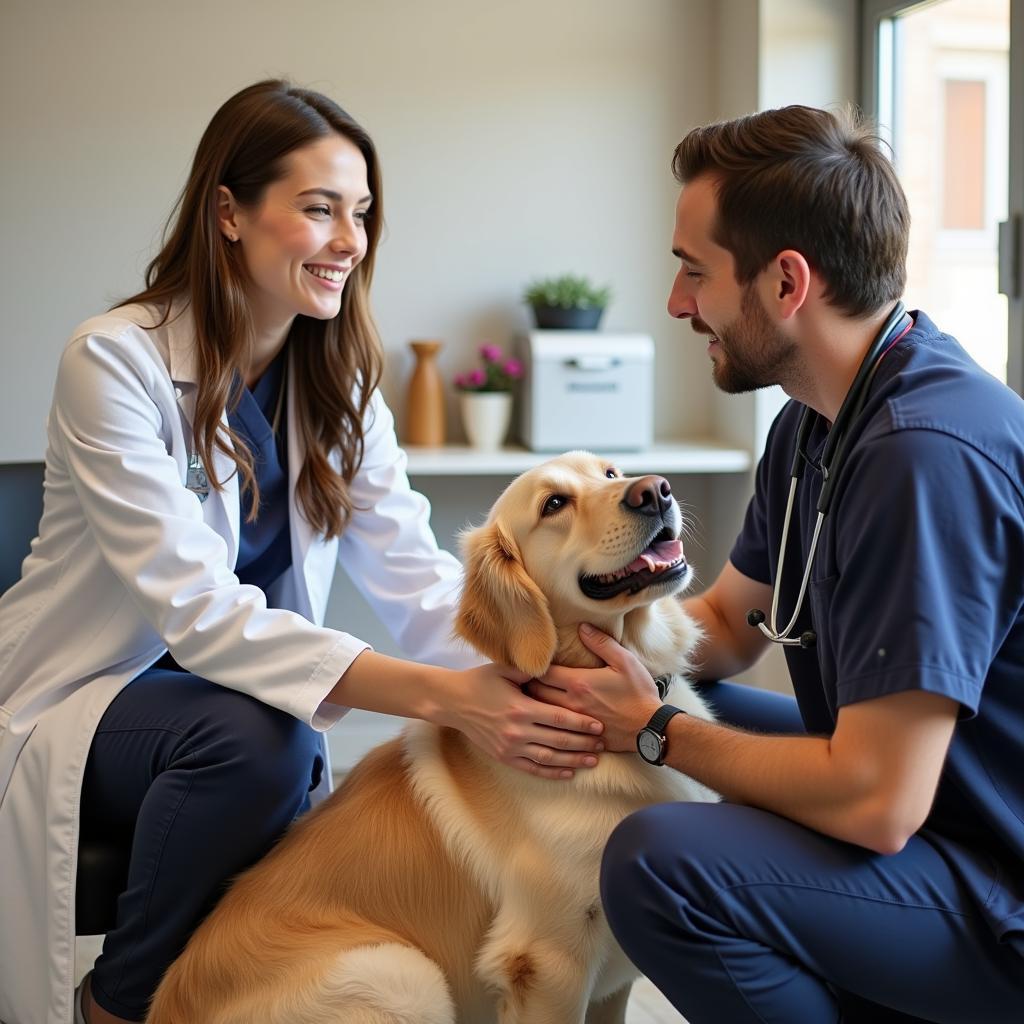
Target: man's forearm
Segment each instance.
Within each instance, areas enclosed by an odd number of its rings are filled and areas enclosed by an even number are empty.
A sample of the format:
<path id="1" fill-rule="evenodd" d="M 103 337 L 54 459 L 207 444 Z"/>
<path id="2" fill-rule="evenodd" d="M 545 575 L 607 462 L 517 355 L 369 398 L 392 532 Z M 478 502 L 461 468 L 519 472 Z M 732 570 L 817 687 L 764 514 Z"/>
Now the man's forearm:
<path id="1" fill-rule="evenodd" d="M 762 653 L 761 645 L 755 642 L 743 643 L 739 641 L 751 641 L 755 638 L 737 636 L 712 603 L 701 594 L 684 600 L 682 604 L 687 613 L 700 624 L 704 632 L 704 639 L 695 654 L 699 678 L 707 680 L 729 679 L 749 668 Z"/>
<path id="2" fill-rule="evenodd" d="M 720 793 L 724 799 L 772 811 L 830 836 L 882 852 L 890 852 L 901 844 L 892 834 L 875 794 L 877 790 L 872 779 L 857 777 L 834 759 L 831 740 L 819 737 L 758 735 L 679 714 L 668 725 L 666 765 L 692 777 Z"/>
<path id="3" fill-rule="evenodd" d="M 960 709 L 958 702 L 942 695 L 912 689 L 854 702 L 839 708 L 833 733 L 828 738 L 750 733 L 688 715 L 678 714 L 667 723 L 666 764 L 719 792 L 727 800 L 762 808 L 839 839 L 884 853 L 897 852 L 928 818 Z M 606 749 L 620 752 L 635 751 L 636 736 L 659 708 L 650 674 L 638 658 L 598 629 L 580 627 L 580 639 L 606 666 L 595 669 L 554 668 L 531 686 L 542 699 L 603 721 Z M 768 596 L 766 587 L 754 588 L 732 604 L 734 610 L 748 600 L 758 601 Z"/>

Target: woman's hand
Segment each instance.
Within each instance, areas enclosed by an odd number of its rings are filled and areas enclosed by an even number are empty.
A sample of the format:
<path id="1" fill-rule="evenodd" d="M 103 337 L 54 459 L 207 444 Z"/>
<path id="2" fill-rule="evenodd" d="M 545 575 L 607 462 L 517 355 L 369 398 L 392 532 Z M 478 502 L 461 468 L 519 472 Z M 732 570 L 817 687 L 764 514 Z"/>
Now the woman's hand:
<path id="1" fill-rule="evenodd" d="M 585 623 L 580 627 L 579 634 L 584 645 L 605 663 L 605 667 L 588 669 L 554 666 L 539 680 L 532 680 L 525 689 L 537 699 L 584 716 L 590 716 L 604 723 L 604 744 L 609 751 L 635 751 L 636 735 L 647 723 L 661 703 L 654 680 L 637 658 L 608 635 Z"/>
<path id="2" fill-rule="evenodd" d="M 456 680 L 447 695 L 446 706 L 438 709 L 435 722 L 458 729 L 477 746 L 502 763 L 539 777 L 551 779 L 572 779 L 575 769 L 593 767 L 597 762 L 597 753 L 604 749 L 601 723 L 586 715 L 530 698 L 521 688 L 530 676 L 513 668 L 489 664 L 451 674 Z"/>

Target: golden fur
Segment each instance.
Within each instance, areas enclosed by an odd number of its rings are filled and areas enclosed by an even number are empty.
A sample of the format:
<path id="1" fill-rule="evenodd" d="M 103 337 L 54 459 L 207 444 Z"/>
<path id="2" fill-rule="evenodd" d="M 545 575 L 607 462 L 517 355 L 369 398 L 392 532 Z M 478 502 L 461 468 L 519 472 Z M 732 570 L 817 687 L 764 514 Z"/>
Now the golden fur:
<path id="1" fill-rule="evenodd" d="M 669 769 L 649 767 L 633 754 L 603 754 L 597 769 L 578 771 L 570 782 L 543 781 L 495 762 L 455 731 L 415 722 L 399 738 L 372 751 L 325 803 L 298 822 L 270 854 L 239 878 L 168 971 L 154 998 L 148 1024 L 562 1024 L 621 1023 L 635 970 L 617 947 L 602 914 L 598 891 L 599 858 L 609 833 L 623 817 L 647 803 L 676 799 L 716 799 L 714 794 Z M 673 595 L 689 578 L 600 601 L 585 597 L 578 583 L 581 573 L 610 573 L 632 561 L 650 540 L 651 523 L 622 500 L 632 482 L 610 474 L 610 464 L 584 452 L 553 459 L 515 480 L 497 501 L 486 523 L 465 535 L 466 577 L 456 630 L 488 657 L 540 676 L 551 664 L 592 665 L 596 659 L 578 642 L 577 625 L 589 620 L 622 639 L 655 675 L 675 673 L 670 701 L 707 718 L 705 706 L 681 677 L 700 634 Z M 567 499 L 556 515 L 539 514 L 552 494 Z M 682 519 L 674 500 L 665 515 L 678 536 Z"/>

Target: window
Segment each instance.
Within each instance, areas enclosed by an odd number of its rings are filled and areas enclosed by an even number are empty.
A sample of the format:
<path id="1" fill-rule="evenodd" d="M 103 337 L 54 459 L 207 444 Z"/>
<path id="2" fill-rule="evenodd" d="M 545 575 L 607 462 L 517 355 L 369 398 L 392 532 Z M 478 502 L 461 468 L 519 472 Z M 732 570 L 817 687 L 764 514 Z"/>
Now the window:
<path id="1" fill-rule="evenodd" d="M 938 0 L 909 6 L 876 20 L 874 89 L 877 117 L 892 146 L 894 162 L 908 198 L 912 221 L 906 294 L 907 307 L 924 309 L 940 328 L 955 336 L 983 367 L 1001 379 L 1007 379 L 1008 304 L 998 290 L 998 225 L 1008 214 L 1010 0 Z"/>
<path id="2" fill-rule="evenodd" d="M 985 227 L 986 105 L 987 82 L 956 79 L 945 79 L 944 100 L 943 209 L 942 228 L 983 231 Z"/>

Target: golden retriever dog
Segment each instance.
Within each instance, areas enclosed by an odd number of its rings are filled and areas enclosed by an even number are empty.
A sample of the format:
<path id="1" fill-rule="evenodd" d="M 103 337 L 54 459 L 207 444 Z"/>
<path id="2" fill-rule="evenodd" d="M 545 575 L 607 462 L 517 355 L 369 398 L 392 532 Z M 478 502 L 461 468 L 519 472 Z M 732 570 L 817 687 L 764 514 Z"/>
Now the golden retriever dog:
<path id="1" fill-rule="evenodd" d="M 620 951 L 604 919 L 599 896 L 599 860 L 610 832 L 627 814 L 651 802 L 718 799 L 711 791 L 667 768 L 649 766 L 635 753 L 603 753 L 596 768 L 579 770 L 567 782 L 539 779 L 495 761 L 456 731 L 418 722 L 362 759 L 339 790 L 297 823 L 265 858 L 239 877 L 168 971 L 154 998 L 148 1024 L 610 1024 L 623 1021 L 629 989 L 638 972 Z M 654 677 L 672 676 L 667 699 L 692 714 L 711 717 L 684 677 L 700 633 L 677 599 L 692 575 L 682 555 L 680 510 L 662 477 L 624 478 L 607 460 L 577 451 L 554 459 L 516 478 L 496 502 L 485 524 L 464 534 L 465 578 L 456 629 L 488 658 L 540 676 L 553 664 L 592 665 L 598 660 L 578 641 L 577 626 L 586 620 L 608 631 L 638 655 Z"/>

